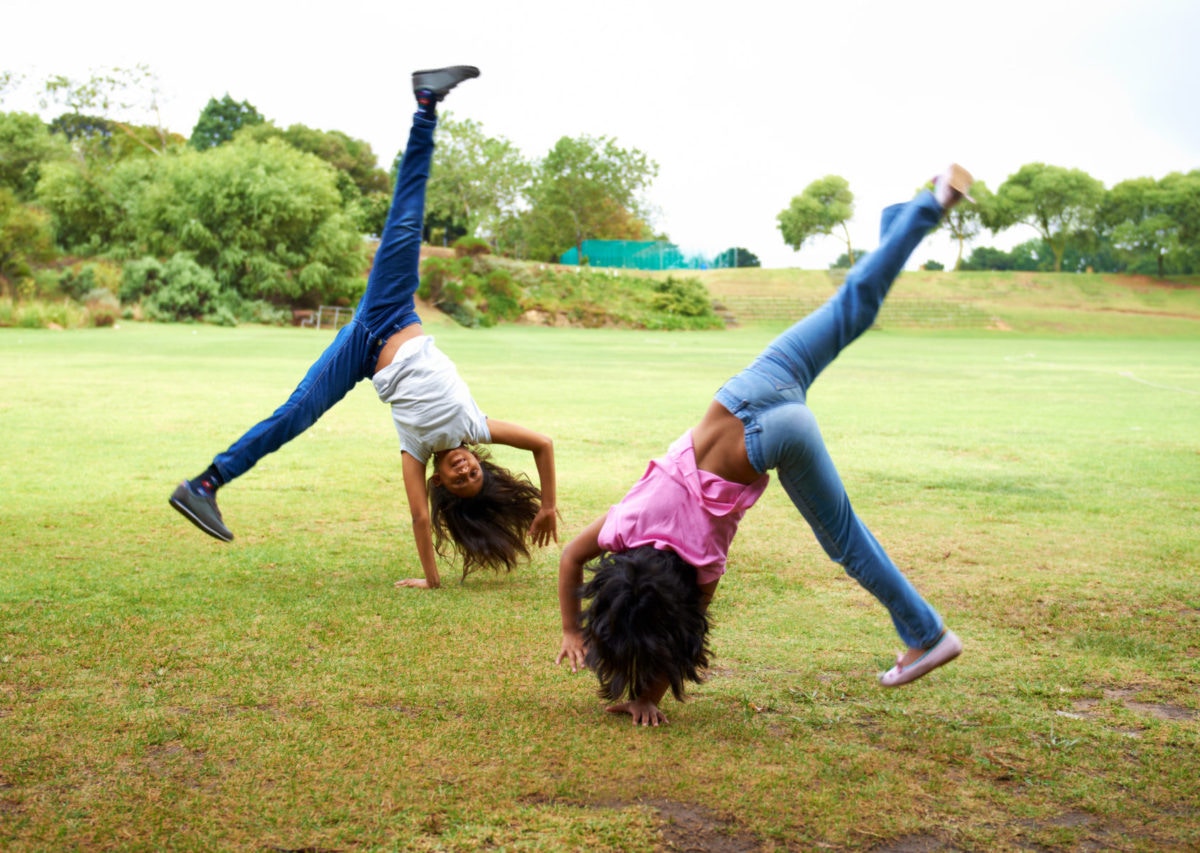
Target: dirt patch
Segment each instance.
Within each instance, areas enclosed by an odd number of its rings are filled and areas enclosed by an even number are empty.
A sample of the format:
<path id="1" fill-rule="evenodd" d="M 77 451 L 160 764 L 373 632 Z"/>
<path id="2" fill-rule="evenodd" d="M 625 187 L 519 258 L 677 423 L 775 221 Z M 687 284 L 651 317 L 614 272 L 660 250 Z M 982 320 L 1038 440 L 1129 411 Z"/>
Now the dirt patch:
<path id="1" fill-rule="evenodd" d="M 914 835 L 900 838 L 872 848 L 873 853 L 932 853 L 949 849 L 944 843 L 935 837 L 924 835 Z"/>
<path id="2" fill-rule="evenodd" d="M 1182 706 L 1166 703 L 1149 703 L 1133 701 L 1130 697 L 1136 695 L 1137 690 L 1126 688 L 1104 688 L 1103 695 L 1106 700 L 1118 702 L 1129 711 L 1167 721 L 1184 722 L 1200 719 L 1200 712 Z M 1100 700 L 1092 699 L 1084 699 L 1073 702 L 1072 711 L 1057 711 L 1057 715 L 1075 719 L 1088 719 L 1093 718 Z"/>
<path id="3" fill-rule="evenodd" d="M 667 800 L 644 801 L 642 805 L 655 809 L 663 819 L 663 850 L 703 853 L 756 853 L 766 848 L 759 839 L 730 820 L 724 819 L 704 807 Z"/>

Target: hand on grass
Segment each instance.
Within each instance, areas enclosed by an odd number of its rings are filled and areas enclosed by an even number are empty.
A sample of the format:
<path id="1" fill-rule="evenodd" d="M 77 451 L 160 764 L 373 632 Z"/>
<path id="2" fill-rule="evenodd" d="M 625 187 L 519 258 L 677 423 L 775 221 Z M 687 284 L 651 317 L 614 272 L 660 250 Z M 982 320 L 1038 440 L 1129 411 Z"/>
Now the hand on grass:
<path id="1" fill-rule="evenodd" d="M 557 512 L 553 507 L 549 508 L 542 506 L 527 532 L 533 544 L 540 547 L 547 545 L 552 541 L 557 542 Z"/>
<path id="2" fill-rule="evenodd" d="M 431 588 L 425 578 L 405 578 L 395 581 L 394 586 L 398 588 L 408 588 L 427 589 Z"/>
<path id="3" fill-rule="evenodd" d="M 586 668 L 586 647 L 582 635 L 578 632 L 564 632 L 561 648 L 555 660 L 556 665 L 561 664 L 565 658 L 568 662 L 573 673 Z"/>
<path id="4" fill-rule="evenodd" d="M 633 725 L 650 726 L 656 727 L 662 724 L 668 724 L 668 720 L 655 703 L 645 700 L 634 700 L 611 705 L 606 708 L 607 712 L 616 714 L 625 713 L 631 714 Z"/>

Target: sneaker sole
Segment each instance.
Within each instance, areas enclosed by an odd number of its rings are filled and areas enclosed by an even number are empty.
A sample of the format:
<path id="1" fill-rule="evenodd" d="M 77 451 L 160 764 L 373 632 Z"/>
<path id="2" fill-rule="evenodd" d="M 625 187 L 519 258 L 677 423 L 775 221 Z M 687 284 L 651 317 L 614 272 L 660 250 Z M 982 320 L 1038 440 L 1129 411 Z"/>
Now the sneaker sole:
<path id="1" fill-rule="evenodd" d="M 169 500 L 169 504 L 201 530 L 216 539 L 226 542 L 232 541 L 233 537 L 233 533 L 227 532 L 223 533 L 206 525 L 203 521 L 181 502 L 172 496 Z"/>

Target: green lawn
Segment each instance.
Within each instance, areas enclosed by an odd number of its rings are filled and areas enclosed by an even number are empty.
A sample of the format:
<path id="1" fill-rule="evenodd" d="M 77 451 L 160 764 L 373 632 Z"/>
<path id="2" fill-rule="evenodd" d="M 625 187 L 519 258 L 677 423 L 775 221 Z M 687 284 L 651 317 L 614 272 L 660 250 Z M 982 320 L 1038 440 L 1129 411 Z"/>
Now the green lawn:
<path id="1" fill-rule="evenodd" d="M 200 534 L 166 505 L 171 489 L 281 402 L 331 336 L 311 330 L 139 325 L 87 331 L 0 330 L 0 844 L 7 850 L 794 850 L 1197 849 L 1200 837 L 1200 334 L 1147 335 L 1140 319 L 1130 334 L 1050 337 L 1004 332 L 871 331 L 822 376 L 810 398 L 859 513 L 967 645 L 962 659 L 910 687 L 884 692 L 874 681 L 899 646 L 884 610 L 826 559 L 777 486 L 746 517 L 713 608 L 715 667 L 687 704 L 665 703 L 669 727 L 641 730 L 603 712 L 592 678 L 553 667 L 560 636 L 555 591 L 557 548 L 510 576 L 475 576 L 462 585 L 449 565 L 439 592 L 393 589 L 396 577 L 418 576 L 391 417 L 365 382 L 311 430 L 221 492 L 222 510 L 237 539 L 227 546 Z M 653 457 L 699 416 L 716 387 L 754 355 L 776 330 L 765 325 L 699 334 L 505 327 L 478 331 L 430 324 L 487 413 L 552 434 L 557 446 L 563 541 L 620 497 Z M 526 467 L 527 456 L 500 450 L 500 460 Z"/>

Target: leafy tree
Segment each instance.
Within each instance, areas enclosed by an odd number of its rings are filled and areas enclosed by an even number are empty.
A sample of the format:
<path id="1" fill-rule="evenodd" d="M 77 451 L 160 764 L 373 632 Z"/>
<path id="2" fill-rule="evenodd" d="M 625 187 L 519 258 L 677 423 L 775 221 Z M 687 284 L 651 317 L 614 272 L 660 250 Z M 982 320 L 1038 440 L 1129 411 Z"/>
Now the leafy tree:
<path id="1" fill-rule="evenodd" d="M 954 266 L 955 270 L 963 269 L 963 257 L 966 244 L 978 236 L 983 227 L 983 212 L 992 201 L 992 194 L 982 181 L 977 181 L 972 185 L 971 193 L 975 200 L 975 204 L 963 199 L 943 216 L 940 226 L 948 230 L 953 238 L 958 244 L 958 252 Z"/>
<path id="2" fill-rule="evenodd" d="M 849 253 L 841 253 L 834 262 L 829 265 L 830 270 L 850 269 L 854 264 L 859 263 L 867 256 L 868 252 L 861 250 L 852 258 Z"/>
<path id="3" fill-rule="evenodd" d="M 390 177 L 386 171 L 378 167 L 376 156 L 368 142 L 355 139 L 339 131 L 324 131 L 313 129 L 301 124 L 293 124 L 283 131 L 269 121 L 245 126 L 236 132 L 236 139 L 263 143 L 270 139 L 280 140 L 299 151 L 315 155 L 337 170 L 337 184 L 345 207 L 361 232 L 378 234 L 382 231 L 390 202 Z"/>
<path id="4" fill-rule="evenodd" d="M 1095 224 L 1105 193 L 1102 183 L 1081 170 L 1036 163 L 1023 165 L 1000 186 L 984 211 L 984 225 L 995 233 L 1016 224 L 1025 224 L 1033 227 L 1050 248 L 1054 258 L 1054 271 L 1060 271 L 1067 247 Z"/>
<path id="5" fill-rule="evenodd" d="M 761 261 L 755 254 L 744 248 L 738 247 L 731 247 L 718 255 L 713 261 L 715 267 L 724 268 L 761 267 Z"/>
<path id="6" fill-rule="evenodd" d="M 537 166 L 528 197 L 530 206 L 522 234 L 534 254 L 548 257 L 559 254 L 573 244 L 582 258 L 582 242 L 591 239 L 621 239 L 648 234 L 647 216 L 639 195 L 658 174 L 658 165 L 637 149 L 623 149 L 610 137 L 595 138 L 586 135 L 574 138 L 563 137 Z"/>
<path id="7" fill-rule="evenodd" d="M 216 147 L 232 140 L 236 132 L 243 127 L 264 123 L 265 119 L 248 101 L 235 102 L 227 92 L 220 101 L 211 98 L 201 113 L 189 139 L 188 144 L 195 149 L 201 151 Z"/>
<path id="8" fill-rule="evenodd" d="M 110 127 L 127 136 L 131 142 L 153 153 L 162 154 L 179 138 L 163 128 L 158 107 L 159 90 L 156 76 L 143 64 L 130 69 L 118 67 L 102 71 L 95 72 L 86 80 L 75 80 L 62 75 L 53 75 L 45 81 L 45 95 L 40 102 L 43 109 L 51 102 L 65 106 L 71 115 L 90 114 L 108 120 Z M 138 114 L 152 118 L 153 124 L 148 133 L 144 121 L 140 124 L 124 120 Z"/>
<path id="9" fill-rule="evenodd" d="M 313 304 L 351 298 L 361 292 L 365 259 L 362 238 L 342 206 L 334 170 L 318 158 L 276 141 L 265 144 L 238 141 L 202 152 L 192 151 L 161 161 L 137 202 L 134 219 L 137 241 L 143 253 L 163 258 L 185 251 L 201 266 L 212 270 L 223 289 L 233 289 L 244 298 Z"/>
<path id="10" fill-rule="evenodd" d="M 1132 271 L 1153 274 L 1161 278 L 1170 272 L 1183 273 L 1193 270 L 1196 256 L 1197 215 L 1200 211 L 1200 171 L 1189 175 L 1174 172 L 1158 182 L 1151 178 L 1138 178 L 1120 182 L 1108 192 L 1100 219 L 1108 229 L 1115 248 L 1126 261 Z"/>
<path id="11" fill-rule="evenodd" d="M 829 236 L 840 226 L 847 249 L 850 265 L 854 264 L 854 255 L 847 224 L 853 215 L 854 197 L 845 179 L 835 175 L 829 175 L 811 182 L 799 195 L 793 197 L 788 207 L 777 215 L 778 226 L 785 244 L 797 251 L 809 240 L 819 236 Z"/>
<path id="12" fill-rule="evenodd" d="M 1005 271 L 1014 269 L 1012 256 L 1007 251 L 987 246 L 981 246 L 973 249 L 969 257 L 963 262 L 962 269 L 967 270 L 988 270 Z"/>
<path id="13" fill-rule="evenodd" d="M 270 122 L 263 121 L 246 125 L 237 131 L 238 137 L 261 143 L 273 138 L 280 139 L 297 150 L 315 155 L 346 176 L 362 196 L 372 193 L 387 193 L 390 188 L 389 174 L 378 166 L 377 158 L 369 143 L 351 137 L 340 131 L 322 131 L 299 124 L 290 125 L 286 130 L 282 130 Z"/>
<path id="14" fill-rule="evenodd" d="M 0 187 L 0 292 L 14 298 L 22 292 L 20 285 L 31 278 L 33 267 L 53 258 L 53 243 L 49 215 L 35 208 L 21 203 L 14 192 L 6 187 Z"/>
<path id="15" fill-rule="evenodd" d="M 105 253 L 120 258 L 134 238 L 129 215 L 155 166 L 159 161 L 155 158 L 136 157 L 114 163 L 82 158 L 52 161 L 44 165 L 36 193 L 37 200 L 51 215 L 56 242 L 63 250 L 86 255 Z"/>
<path id="16" fill-rule="evenodd" d="M 52 136 L 48 128 L 36 115 L 25 113 L 0 113 L 0 187 L 8 188 L 22 202 L 32 201 L 43 163 L 52 159 L 61 159 L 68 153 Z"/>
<path id="17" fill-rule="evenodd" d="M 90 160 L 117 161 L 132 157 L 157 155 L 183 143 L 179 134 L 165 133 L 156 128 L 119 123 L 103 117 L 76 113 L 64 113 L 49 123 L 49 129 L 57 137 L 64 139 L 80 158 Z"/>
<path id="18" fill-rule="evenodd" d="M 439 119 L 438 141 L 427 187 L 426 218 L 428 226 L 444 228 L 448 233 L 497 238 L 500 220 L 517 212 L 532 175 L 532 166 L 508 140 L 485 136 L 480 124 L 471 120 L 457 121 L 448 113 Z"/>
<path id="19" fill-rule="evenodd" d="M 1179 272 L 1193 273 L 1200 269 L 1200 170 L 1193 170 L 1187 173 L 1170 173 L 1160 181 L 1160 186 L 1165 194 L 1167 207 L 1178 226 L 1179 262 L 1173 266 Z"/>

